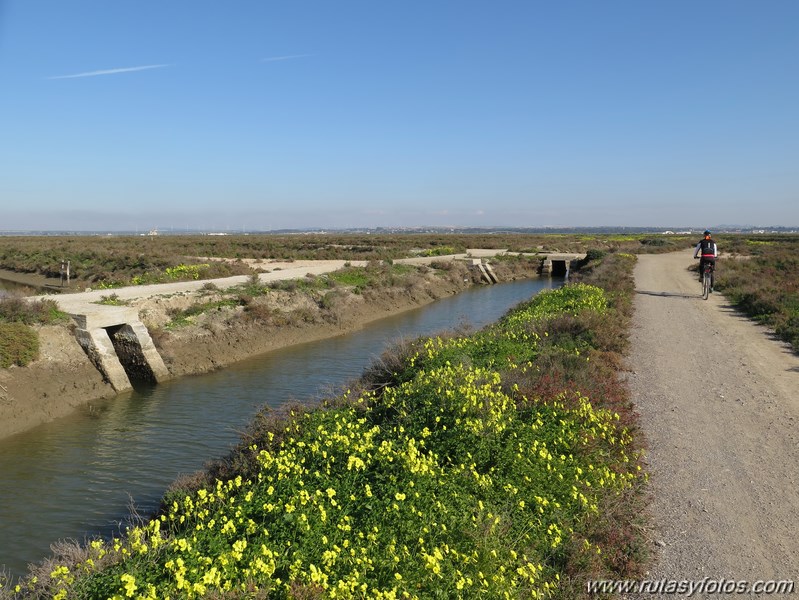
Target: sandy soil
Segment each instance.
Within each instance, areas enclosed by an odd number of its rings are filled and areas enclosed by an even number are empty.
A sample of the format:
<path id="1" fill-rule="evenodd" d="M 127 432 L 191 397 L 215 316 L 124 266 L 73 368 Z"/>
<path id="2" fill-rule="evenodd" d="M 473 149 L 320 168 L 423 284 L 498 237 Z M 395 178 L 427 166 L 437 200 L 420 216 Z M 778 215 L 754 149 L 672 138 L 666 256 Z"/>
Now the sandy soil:
<path id="1" fill-rule="evenodd" d="M 796 519 L 799 509 L 799 358 L 766 330 L 738 314 L 718 293 L 703 302 L 695 273 L 686 271 L 692 260 L 690 251 L 671 254 L 640 256 L 635 272 L 636 296 L 631 358 L 633 373 L 629 381 L 649 445 L 648 460 L 651 471 L 653 564 L 647 579 L 673 578 L 678 580 L 727 579 L 744 580 L 797 579 L 799 564 L 799 538 L 796 534 Z M 717 597 L 698 594 L 693 597 Z"/>
<path id="2" fill-rule="evenodd" d="M 189 282 L 151 286 L 147 294 L 142 286 L 113 291 L 128 300 L 152 334 L 170 374 L 175 377 L 207 372 L 262 353 L 291 345 L 343 334 L 361 327 L 366 323 L 426 304 L 440 298 L 455 294 L 477 282 L 464 263 L 454 263 L 446 278 L 427 273 L 405 287 L 365 291 L 362 295 L 342 290 L 325 310 L 305 293 L 274 290 L 258 300 L 269 315 L 275 315 L 268 323 L 240 317 L 243 308 L 225 308 L 200 315 L 192 324 L 165 335 L 154 335 L 170 318 L 170 311 L 186 308 L 195 303 L 213 301 L 214 293 L 199 289 L 204 282 Z M 27 367 L 0 368 L 0 439 L 70 413 L 79 405 L 115 395 L 114 391 L 90 362 L 68 327 L 39 327 L 40 358 Z M 517 264 L 494 264 L 500 280 L 506 281 L 534 275 L 523 263 Z M 111 292 L 100 291 L 59 296 L 59 303 L 90 297 L 89 301 Z M 262 275 L 263 280 L 291 278 L 291 268 Z M 302 265 L 302 276 L 308 272 L 342 265 Z"/>

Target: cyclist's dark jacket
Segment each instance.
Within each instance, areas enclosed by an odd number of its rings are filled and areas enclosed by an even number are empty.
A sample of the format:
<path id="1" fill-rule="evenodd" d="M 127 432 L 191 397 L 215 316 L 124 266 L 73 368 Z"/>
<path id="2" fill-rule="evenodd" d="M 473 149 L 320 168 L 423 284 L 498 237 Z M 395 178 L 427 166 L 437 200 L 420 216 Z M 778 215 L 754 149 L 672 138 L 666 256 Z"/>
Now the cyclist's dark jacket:
<path id="1" fill-rule="evenodd" d="M 702 239 L 695 248 L 694 259 L 701 255 L 701 258 L 714 260 L 718 255 L 717 247 L 715 243 L 712 239 Z"/>

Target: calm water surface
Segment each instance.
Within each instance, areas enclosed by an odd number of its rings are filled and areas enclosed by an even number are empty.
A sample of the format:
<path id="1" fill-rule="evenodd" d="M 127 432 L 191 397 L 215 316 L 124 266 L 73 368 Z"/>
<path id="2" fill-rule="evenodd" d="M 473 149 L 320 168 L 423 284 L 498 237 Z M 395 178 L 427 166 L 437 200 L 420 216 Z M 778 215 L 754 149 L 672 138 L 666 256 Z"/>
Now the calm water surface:
<path id="1" fill-rule="evenodd" d="M 168 485 L 180 474 L 198 471 L 208 460 L 225 455 L 260 406 L 265 404 L 276 408 L 287 401 L 317 398 L 355 378 L 395 340 L 431 334 L 465 324 L 478 328 L 501 317 L 508 309 L 544 289 L 562 284 L 560 280 L 538 279 L 476 288 L 413 311 L 378 321 L 356 333 L 275 351 L 207 375 L 187 377 L 127 393 L 83 409 L 74 414 L 0 442 L 0 570 L 18 576 L 27 572 L 26 564 L 44 559 L 53 540 L 85 538 L 116 533 L 133 505 L 141 516 L 153 511 Z"/>
<path id="2" fill-rule="evenodd" d="M 21 291 L 29 288 L 20 284 L 8 280 L 0 279 L 0 297 L 8 295 L 13 291 Z"/>

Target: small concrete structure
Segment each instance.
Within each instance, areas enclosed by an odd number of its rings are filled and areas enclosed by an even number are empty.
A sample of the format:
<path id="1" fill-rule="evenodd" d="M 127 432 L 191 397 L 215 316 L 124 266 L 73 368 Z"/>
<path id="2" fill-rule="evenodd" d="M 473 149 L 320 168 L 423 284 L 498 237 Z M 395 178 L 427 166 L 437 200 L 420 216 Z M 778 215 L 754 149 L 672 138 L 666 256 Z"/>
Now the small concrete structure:
<path id="1" fill-rule="evenodd" d="M 484 270 L 489 278 L 489 282 L 495 284 L 499 282 L 498 278 L 490 264 L 487 261 L 482 264 Z"/>
<path id="2" fill-rule="evenodd" d="M 548 275 L 568 275 L 572 261 L 584 259 L 586 255 L 573 253 L 551 253 L 543 256 L 541 267 L 541 273 Z"/>
<path id="3" fill-rule="evenodd" d="M 168 378 L 169 373 L 146 328 L 141 322 L 135 309 L 122 306 L 84 306 L 80 312 L 70 313 L 77 325 L 76 338 L 94 364 L 117 392 L 132 389 L 131 379 L 155 384 Z"/>
<path id="4" fill-rule="evenodd" d="M 490 284 L 494 284 L 498 283 L 498 278 L 489 264 L 478 258 L 468 258 L 470 259 L 465 259 L 469 265 L 470 269 L 478 272 L 482 280 Z"/>

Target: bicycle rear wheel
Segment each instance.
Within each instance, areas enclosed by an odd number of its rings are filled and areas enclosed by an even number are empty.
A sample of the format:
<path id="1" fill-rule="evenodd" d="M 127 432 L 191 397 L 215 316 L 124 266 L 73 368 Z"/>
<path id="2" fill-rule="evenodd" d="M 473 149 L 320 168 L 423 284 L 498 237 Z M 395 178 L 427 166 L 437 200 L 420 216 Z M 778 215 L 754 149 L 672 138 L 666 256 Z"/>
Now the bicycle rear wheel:
<path id="1" fill-rule="evenodd" d="M 703 288 L 702 293 L 703 299 L 707 300 L 709 296 L 711 285 L 711 275 L 707 270 L 703 275 Z"/>

